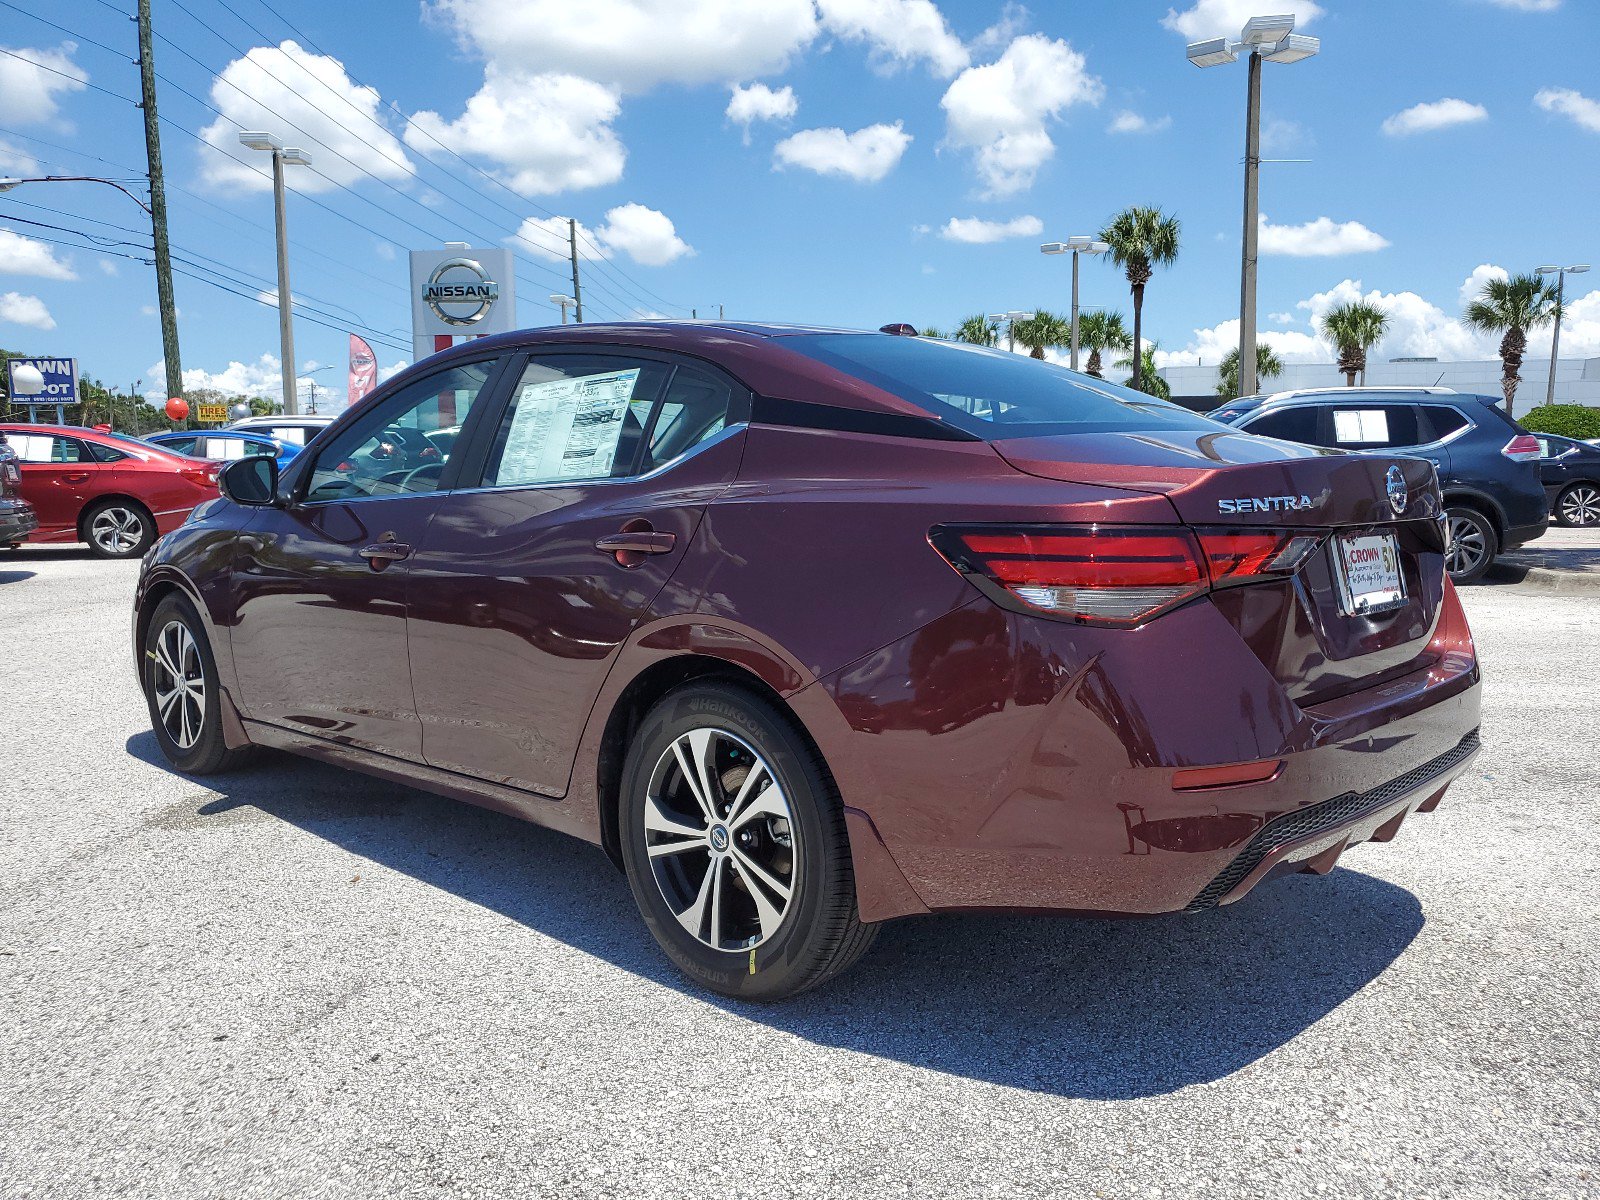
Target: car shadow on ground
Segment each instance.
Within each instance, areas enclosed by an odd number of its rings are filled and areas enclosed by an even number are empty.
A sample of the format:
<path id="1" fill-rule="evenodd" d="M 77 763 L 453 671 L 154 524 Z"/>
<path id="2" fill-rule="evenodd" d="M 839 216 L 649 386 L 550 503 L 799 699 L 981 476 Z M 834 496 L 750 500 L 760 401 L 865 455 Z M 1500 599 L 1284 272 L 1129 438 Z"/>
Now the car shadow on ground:
<path id="1" fill-rule="evenodd" d="M 32 571 L 10 569 L 4 566 L 0 566 L 0 585 L 22 581 L 33 577 L 36 573 Z"/>
<path id="2" fill-rule="evenodd" d="M 203 780 L 220 798 L 188 800 L 155 821 L 177 830 L 221 829 L 252 808 L 654 982 L 704 999 L 737 1016 L 823 1044 L 979 1080 L 1064 1096 L 1112 1100 L 1162 1094 L 1239 1072 L 1298 1035 L 1380 975 L 1417 935 L 1424 921 L 1418 900 L 1410 891 L 1343 868 L 1324 878 L 1294 875 L 1233 906 L 1197 916 L 1118 921 L 970 914 L 915 918 L 889 923 L 868 955 L 844 978 L 785 1003 L 758 1005 L 718 999 L 685 981 L 658 951 L 639 919 L 625 879 L 595 847 L 515 819 L 284 755 L 271 754 L 245 771 Z M 129 740 L 129 753 L 165 768 L 152 734 Z"/>

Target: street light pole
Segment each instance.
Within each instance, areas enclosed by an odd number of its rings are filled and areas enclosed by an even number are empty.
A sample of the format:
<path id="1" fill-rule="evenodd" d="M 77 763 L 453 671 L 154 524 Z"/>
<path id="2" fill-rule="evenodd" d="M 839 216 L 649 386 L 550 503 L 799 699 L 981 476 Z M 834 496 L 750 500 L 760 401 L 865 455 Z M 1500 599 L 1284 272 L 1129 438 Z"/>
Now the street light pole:
<path id="1" fill-rule="evenodd" d="M 1044 243 L 1040 248 L 1041 252 L 1048 255 L 1071 252 L 1072 258 L 1071 337 L 1071 351 L 1070 366 L 1073 371 L 1079 370 L 1079 254 L 1098 255 L 1109 251 L 1109 245 L 1085 235 L 1075 235 L 1062 242 Z"/>
<path id="2" fill-rule="evenodd" d="M 1541 276 L 1552 273 L 1557 274 L 1558 278 L 1556 319 L 1554 325 L 1546 404 L 1555 404 L 1555 385 L 1562 318 L 1564 314 L 1564 278 L 1566 274 L 1582 274 L 1590 269 L 1589 264 L 1575 264 L 1564 267 L 1551 265 L 1537 267 L 1537 273 Z"/>
<path id="3" fill-rule="evenodd" d="M 561 309 L 561 325 L 567 324 L 568 308 L 576 305 L 575 297 L 554 293 L 549 295 L 549 300 Z"/>
<path id="4" fill-rule="evenodd" d="M 1020 310 L 1014 310 L 1003 313 L 989 314 L 987 319 L 998 324 L 1002 322 L 1006 323 L 1008 351 L 1014 352 L 1015 347 L 1014 334 L 1014 325 L 1017 320 L 1027 319 L 1032 313 Z"/>
<path id="5" fill-rule="evenodd" d="M 1241 261 L 1239 395 L 1253 395 L 1257 388 L 1257 271 L 1259 232 L 1259 196 L 1261 76 L 1263 62 L 1290 64 L 1313 56 L 1320 51 L 1320 39 L 1292 33 L 1295 17 L 1287 15 L 1252 16 L 1246 23 L 1238 41 L 1223 37 L 1188 44 L 1186 55 L 1195 66 L 1205 68 L 1235 63 L 1241 51 L 1249 49 L 1243 231 Z"/>
<path id="6" fill-rule="evenodd" d="M 278 139 L 265 132 L 246 131 L 239 134 L 240 142 L 248 148 L 270 151 L 272 155 L 278 286 L 277 304 L 280 330 L 281 383 L 285 415 L 296 415 L 298 410 L 292 316 L 292 306 L 287 251 L 284 174 L 285 165 L 311 165 L 310 155 L 297 147 L 283 147 Z"/>

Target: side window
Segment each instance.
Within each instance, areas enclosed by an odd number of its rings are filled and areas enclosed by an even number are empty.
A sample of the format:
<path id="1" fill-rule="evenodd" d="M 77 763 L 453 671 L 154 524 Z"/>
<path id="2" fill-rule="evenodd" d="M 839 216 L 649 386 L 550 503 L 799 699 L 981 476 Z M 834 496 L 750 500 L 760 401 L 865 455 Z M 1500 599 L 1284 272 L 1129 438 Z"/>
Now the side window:
<path id="1" fill-rule="evenodd" d="M 317 455 L 303 500 L 311 502 L 423 493 L 436 490 L 449 456 L 429 435 L 443 429 L 457 430 L 492 375 L 499 361 L 494 359 L 450 367 L 414 381 L 345 429 Z"/>
<path id="2" fill-rule="evenodd" d="M 709 371 L 690 365 L 680 365 L 673 373 L 670 384 L 649 431 L 647 444 L 638 472 L 646 473 L 682 455 L 695 445 L 715 435 L 723 429 L 728 420 L 732 394 L 729 384 Z"/>
<path id="3" fill-rule="evenodd" d="M 273 426 L 260 431 L 280 441 L 289 442 L 296 445 L 304 445 L 307 440 L 307 431 L 303 426 L 295 425 L 291 426 Z"/>
<path id="4" fill-rule="evenodd" d="M 1244 431 L 1254 435 L 1307 444 L 1317 444 L 1317 428 L 1320 409 L 1313 406 L 1300 406 L 1267 413 L 1244 426 Z"/>
<path id="5" fill-rule="evenodd" d="M 1419 407 L 1419 437 L 1423 443 L 1438 441 L 1468 426 L 1468 419 L 1452 407 L 1438 405 L 1429 405 Z"/>
<path id="6" fill-rule="evenodd" d="M 1334 444 L 1339 448 L 1366 449 L 1405 447 L 1419 444 L 1417 414 L 1414 406 L 1398 404 L 1385 404 L 1357 407 L 1335 407 L 1333 411 Z"/>
<path id="7" fill-rule="evenodd" d="M 574 354 L 531 357 L 518 381 L 490 453 L 483 481 L 486 487 L 512 487 L 633 475 L 640 447 L 654 404 L 671 370 L 663 363 L 617 355 Z"/>
<path id="8" fill-rule="evenodd" d="M 75 440 L 56 435 L 8 433 L 8 442 L 21 462 L 30 464 L 73 463 L 92 461 L 83 444 Z"/>
<path id="9" fill-rule="evenodd" d="M 112 463 L 129 457 L 124 452 L 98 443 L 86 443 L 88 448 L 94 460 L 103 463 Z"/>
<path id="10" fill-rule="evenodd" d="M 161 448 L 176 453 L 188 455 L 194 454 L 198 439 L 194 437 L 186 437 L 164 440 L 158 444 Z"/>

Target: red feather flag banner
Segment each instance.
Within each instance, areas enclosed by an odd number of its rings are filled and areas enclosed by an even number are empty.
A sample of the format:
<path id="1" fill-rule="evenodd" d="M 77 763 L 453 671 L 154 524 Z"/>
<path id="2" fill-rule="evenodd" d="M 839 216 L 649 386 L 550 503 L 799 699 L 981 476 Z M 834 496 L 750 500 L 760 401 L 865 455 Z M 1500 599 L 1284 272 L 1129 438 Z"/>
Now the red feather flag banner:
<path id="1" fill-rule="evenodd" d="M 375 356 L 369 344 L 358 335 L 350 334 L 349 342 L 348 404 L 354 405 L 373 390 L 376 383 L 377 365 Z"/>

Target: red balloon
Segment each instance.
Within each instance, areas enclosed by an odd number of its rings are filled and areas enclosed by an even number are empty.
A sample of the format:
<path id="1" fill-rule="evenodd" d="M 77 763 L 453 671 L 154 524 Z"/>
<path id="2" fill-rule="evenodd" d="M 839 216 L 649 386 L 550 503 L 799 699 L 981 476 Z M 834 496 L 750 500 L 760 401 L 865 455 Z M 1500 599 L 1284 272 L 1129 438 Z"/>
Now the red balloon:
<path id="1" fill-rule="evenodd" d="M 166 414 L 172 421 L 182 421 L 189 415 L 189 405 L 180 397 L 170 397 L 165 407 Z"/>

